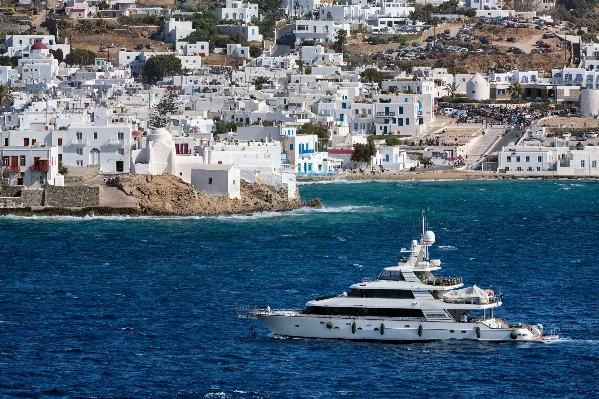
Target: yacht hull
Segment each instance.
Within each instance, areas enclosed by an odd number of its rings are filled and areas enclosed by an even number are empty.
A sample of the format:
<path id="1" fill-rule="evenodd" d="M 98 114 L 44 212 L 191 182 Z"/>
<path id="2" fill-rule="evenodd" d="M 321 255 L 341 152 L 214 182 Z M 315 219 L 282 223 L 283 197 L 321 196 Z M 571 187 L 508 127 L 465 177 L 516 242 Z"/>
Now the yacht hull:
<path id="1" fill-rule="evenodd" d="M 359 341 L 387 341 L 408 342 L 450 340 L 472 340 L 498 342 L 549 341 L 551 337 L 543 335 L 524 326 L 520 328 L 511 328 L 489 327 L 485 322 L 492 326 L 493 320 L 470 322 L 427 321 L 419 320 L 405 320 L 374 318 L 365 319 L 341 317 L 316 317 L 286 312 L 256 313 L 255 315 L 262 324 L 264 324 L 273 334 L 291 337 L 352 340 Z"/>

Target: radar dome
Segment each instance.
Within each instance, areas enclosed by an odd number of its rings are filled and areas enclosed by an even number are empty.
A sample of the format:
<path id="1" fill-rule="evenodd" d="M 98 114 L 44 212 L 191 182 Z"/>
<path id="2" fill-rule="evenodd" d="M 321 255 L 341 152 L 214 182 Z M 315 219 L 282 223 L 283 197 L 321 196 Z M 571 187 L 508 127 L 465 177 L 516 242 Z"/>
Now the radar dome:
<path id="1" fill-rule="evenodd" d="M 423 241 L 425 245 L 430 245 L 434 244 L 435 240 L 435 236 L 434 232 L 430 231 L 426 231 L 423 236 Z"/>

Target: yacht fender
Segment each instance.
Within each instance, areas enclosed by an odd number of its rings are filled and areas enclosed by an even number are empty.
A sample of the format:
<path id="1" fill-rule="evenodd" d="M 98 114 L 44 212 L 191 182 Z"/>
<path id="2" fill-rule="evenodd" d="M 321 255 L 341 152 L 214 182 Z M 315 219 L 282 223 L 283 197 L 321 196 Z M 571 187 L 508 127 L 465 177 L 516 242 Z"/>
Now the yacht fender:
<path id="1" fill-rule="evenodd" d="M 356 332 L 357 327 L 356 324 L 355 320 L 352 324 L 352 334 L 355 334 Z"/>
<path id="2" fill-rule="evenodd" d="M 423 327 L 421 323 L 418 328 L 418 336 L 420 336 L 421 338 L 423 331 Z"/>
<path id="3" fill-rule="evenodd" d="M 384 323 L 381 323 L 380 330 L 380 334 L 383 335 L 384 335 L 385 331 L 385 327 Z"/>
<path id="4" fill-rule="evenodd" d="M 333 326 L 332 322 L 330 321 L 326 323 L 326 327 L 329 329 L 331 329 Z"/>
<path id="5" fill-rule="evenodd" d="M 510 338 L 513 340 L 517 339 L 518 335 L 516 331 L 517 330 L 512 330 L 512 332 L 510 334 Z"/>
<path id="6" fill-rule="evenodd" d="M 481 334 L 480 327 L 477 326 L 475 329 L 476 331 L 476 335 L 479 340 L 481 336 Z"/>

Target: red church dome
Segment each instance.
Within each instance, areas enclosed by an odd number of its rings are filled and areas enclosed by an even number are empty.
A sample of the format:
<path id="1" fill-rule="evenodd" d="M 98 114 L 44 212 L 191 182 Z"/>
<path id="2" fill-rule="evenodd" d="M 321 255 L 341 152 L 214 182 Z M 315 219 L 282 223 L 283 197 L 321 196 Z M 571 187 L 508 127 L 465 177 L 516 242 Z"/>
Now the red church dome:
<path id="1" fill-rule="evenodd" d="M 48 48 L 44 43 L 40 42 L 36 42 L 36 43 L 32 45 L 31 50 L 48 50 Z"/>

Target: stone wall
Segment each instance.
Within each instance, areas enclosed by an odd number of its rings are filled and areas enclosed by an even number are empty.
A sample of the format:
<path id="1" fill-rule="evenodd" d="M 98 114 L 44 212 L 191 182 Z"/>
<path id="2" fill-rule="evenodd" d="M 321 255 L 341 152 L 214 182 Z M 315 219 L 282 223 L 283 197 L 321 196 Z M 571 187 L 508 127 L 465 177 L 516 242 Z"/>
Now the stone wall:
<path id="1" fill-rule="evenodd" d="M 0 178 L 0 197 L 18 197 L 23 187 L 24 186 L 9 185 L 9 180 L 5 178 Z"/>
<path id="2" fill-rule="evenodd" d="M 44 190 L 40 189 L 23 189 L 21 192 L 21 201 L 25 207 L 42 206 L 44 202 Z"/>
<path id="3" fill-rule="evenodd" d="M 44 204 L 45 206 L 66 207 L 92 207 L 99 206 L 101 202 L 101 188 L 98 186 L 91 187 L 87 186 L 66 186 L 62 187 L 58 186 L 48 186 L 46 190 Z"/>

